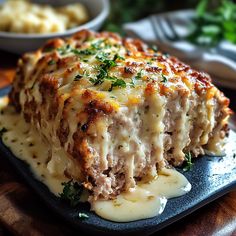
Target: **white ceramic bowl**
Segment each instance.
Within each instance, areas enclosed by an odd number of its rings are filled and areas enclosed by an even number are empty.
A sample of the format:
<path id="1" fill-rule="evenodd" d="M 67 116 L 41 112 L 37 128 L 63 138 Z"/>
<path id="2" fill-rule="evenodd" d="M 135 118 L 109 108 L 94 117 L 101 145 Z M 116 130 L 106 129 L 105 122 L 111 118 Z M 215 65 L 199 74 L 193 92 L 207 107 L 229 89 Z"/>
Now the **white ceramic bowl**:
<path id="1" fill-rule="evenodd" d="M 6 32 L 0 32 L 0 49 L 14 53 L 19 54 L 37 49 L 46 41 L 52 38 L 61 37 L 67 37 L 82 29 L 99 30 L 109 13 L 109 0 L 67 0 L 66 3 L 72 3 L 79 2 L 85 5 L 90 13 L 91 19 L 86 23 L 77 27 L 73 28 L 61 33 L 36 34 L 22 34 Z M 55 6 L 65 3 L 65 0 L 37 0 L 37 2 L 47 3 L 48 2 Z M 4 0 L 0 0 L 0 3 L 4 2 Z"/>

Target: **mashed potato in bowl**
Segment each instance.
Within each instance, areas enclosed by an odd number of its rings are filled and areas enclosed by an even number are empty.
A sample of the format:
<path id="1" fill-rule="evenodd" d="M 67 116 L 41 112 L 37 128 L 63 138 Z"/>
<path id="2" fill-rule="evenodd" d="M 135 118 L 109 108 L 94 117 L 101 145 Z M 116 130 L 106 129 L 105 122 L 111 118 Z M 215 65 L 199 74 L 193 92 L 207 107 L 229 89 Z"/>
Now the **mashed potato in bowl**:
<path id="1" fill-rule="evenodd" d="M 29 1 L 23 0 L 8 0 L 0 6 L 0 31 L 12 32 L 19 33 L 40 33 L 38 34 L 48 33 L 63 32 L 71 28 L 75 27 L 84 23 L 89 20 L 89 15 L 87 10 L 83 4 L 77 3 L 71 4 L 61 7 L 56 8 L 48 5 L 42 5 L 30 3 Z"/>

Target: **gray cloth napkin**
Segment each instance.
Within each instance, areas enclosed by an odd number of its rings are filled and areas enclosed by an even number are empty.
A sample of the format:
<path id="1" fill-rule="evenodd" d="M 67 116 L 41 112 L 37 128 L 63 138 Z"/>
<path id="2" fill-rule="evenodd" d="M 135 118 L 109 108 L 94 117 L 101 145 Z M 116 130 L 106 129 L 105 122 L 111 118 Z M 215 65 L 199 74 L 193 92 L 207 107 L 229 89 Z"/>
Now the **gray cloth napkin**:
<path id="1" fill-rule="evenodd" d="M 161 50 L 177 57 L 188 64 L 197 69 L 209 73 L 212 77 L 215 84 L 236 89 L 236 46 L 228 42 L 221 42 L 216 48 L 212 48 L 208 50 L 202 48 L 189 42 L 184 39 L 189 33 L 190 28 L 189 27 L 191 20 L 194 16 L 194 10 L 182 10 L 180 11 L 157 14 L 138 21 L 124 24 L 123 27 L 128 36 L 140 38 L 149 44 L 156 44 Z M 176 34 L 181 39 L 173 39 Z"/>

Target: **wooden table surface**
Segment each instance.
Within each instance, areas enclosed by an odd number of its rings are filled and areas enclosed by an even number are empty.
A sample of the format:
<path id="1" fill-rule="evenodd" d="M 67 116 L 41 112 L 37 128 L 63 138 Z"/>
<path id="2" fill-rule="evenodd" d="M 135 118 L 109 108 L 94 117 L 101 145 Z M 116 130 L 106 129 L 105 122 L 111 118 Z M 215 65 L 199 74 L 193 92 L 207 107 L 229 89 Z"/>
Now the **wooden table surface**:
<path id="1" fill-rule="evenodd" d="M 15 171 L 7 160 L 0 155 L 0 235 L 47 235 L 87 235 L 83 232 L 76 232 L 68 225 L 48 208 L 30 188 L 24 181 Z M 156 235 L 193 235 L 197 236 L 214 235 L 236 235 L 236 190 L 205 206 L 188 216 L 155 234 Z M 0 51 L 0 89 L 10 83 L 13 77 L 17 58 L 15 55 L 3 52 Z M 236 107 L 236 91 L 221 88 L 227 96 L 231 98 L 231 108 Z"/>

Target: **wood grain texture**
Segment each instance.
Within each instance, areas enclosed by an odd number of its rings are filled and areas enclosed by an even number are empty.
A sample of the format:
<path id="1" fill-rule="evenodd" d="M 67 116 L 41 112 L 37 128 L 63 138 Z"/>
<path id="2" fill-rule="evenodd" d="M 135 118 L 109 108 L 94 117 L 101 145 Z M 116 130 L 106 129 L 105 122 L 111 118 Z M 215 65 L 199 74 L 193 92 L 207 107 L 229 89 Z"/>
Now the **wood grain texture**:
<path id="1" fill-rule="evenodd" d="M 11 234 L 18 235 L 83 235 L 87 235 L 83 232 L 76 232 L 68 225 L 48 208 L 31 190 L 24 181 L 15 171 L 7 160 L 0 154 L 0 235 L 10 235 L 6 232 L 5 227 Z M 236 190 L 203 207 L 190 215 L 155 234 L 155 235 L 178 236 L 176 235 L 187 236 L 189 235 L 194 236 L 216 235 L 223 236 L 236 235 Z M 0 51 L 0 88 L 5 86 L 11 82 L 14 74 L 17 57 L 11 54 L 5 53 Z M 232 101 L 231 106 L 232 109 L 236 108 L 236 92 L 228 89 L 223 89 L 226 95 L 230 97 Z M 1 226 L 4 226 L 4 230 Z"/>
<path id="2" fill-rule="evenodd" d="M 69 235 L 73 234 L 69 227 L 58 217 L 49 209 L 47 207 L 32 191 L 24 182 L 14 171 L 11 166 L 4 158 L 0 156 L 0 164 L 1 162 L 0 171 L 0 221 L 9 231 L 15 235 L 25 235 L 23 236 L 32 235 Z"/>

